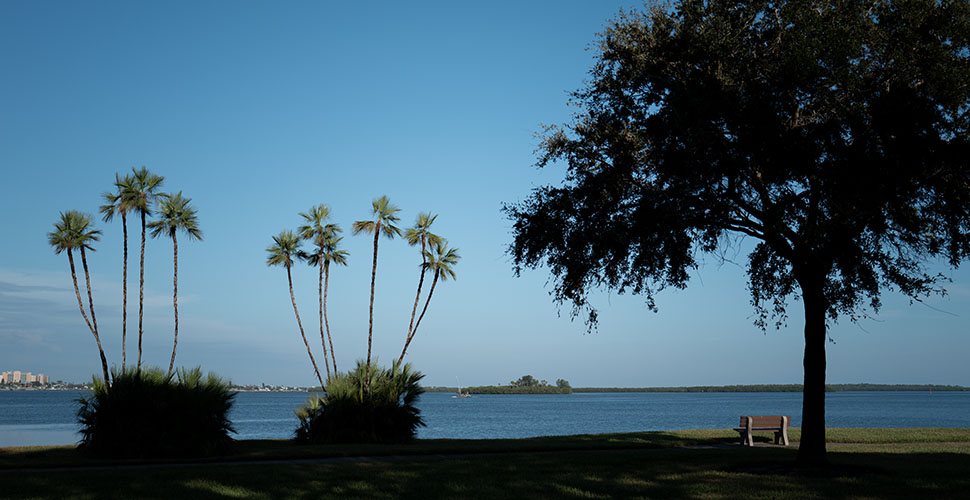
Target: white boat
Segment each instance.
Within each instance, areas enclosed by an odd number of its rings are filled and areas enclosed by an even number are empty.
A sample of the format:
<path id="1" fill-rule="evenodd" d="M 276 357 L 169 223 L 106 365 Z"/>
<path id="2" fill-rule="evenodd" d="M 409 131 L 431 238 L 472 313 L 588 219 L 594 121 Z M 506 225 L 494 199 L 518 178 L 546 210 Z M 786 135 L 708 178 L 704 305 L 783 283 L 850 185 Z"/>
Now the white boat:
<path id="1" fill-rule="evenodd" d="M 456 376 L 456 381 L 458 381 L 458 390 L 457 394 L 452 396 L 452 398 L 469 398 L 472 396 L 467 392 L 463 392 L 460 384 L 460 380 Z"/>

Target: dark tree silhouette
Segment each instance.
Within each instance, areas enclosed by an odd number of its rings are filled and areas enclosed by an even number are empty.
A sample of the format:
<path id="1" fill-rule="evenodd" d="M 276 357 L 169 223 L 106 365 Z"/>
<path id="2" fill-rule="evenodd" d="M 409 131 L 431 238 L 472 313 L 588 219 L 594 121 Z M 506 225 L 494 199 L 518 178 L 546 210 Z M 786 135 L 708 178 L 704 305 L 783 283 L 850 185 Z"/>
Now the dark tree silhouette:
<path id="1" fill-rule="evenodd" d="M 732 2 L 687 0 L 643 13 L 621 13 L 598 38 L 597 59 L 584 88 L 572 95 L 579 110 L 570 124 L 545 130 L 538 166 L 561 162 L 568 168 L 563 185 L 537 188 L 526 201 L 504 207 L 514 224 L 511 252 L 516 271 L 546 265 L 554 276 L 554 298 L 573 305 L 575 313 L 587 312 L 592 327 L 597 313 L 587 300 L 590 289 L 602 287 L 642 294 L 652 309 L 654 293 L 666 287 L 684 287 L 699 254 L 717 252 L 733 237 L 750 237 L 757 242 L 747 261 L 748 283 L 759 326 L 784 321 L 788 297 L 801 299 L 805 317 L 803 424 L 798 463 L 825 464 L 825 348 L 828 322 L 878 311 L 883 288 L 918 298 L 940 291 L 943 277 L 926 271 L 926 260 L 940 259 L 955 267 L 970 254 L 970 126 L 970 3 L 963 1 Z"/>

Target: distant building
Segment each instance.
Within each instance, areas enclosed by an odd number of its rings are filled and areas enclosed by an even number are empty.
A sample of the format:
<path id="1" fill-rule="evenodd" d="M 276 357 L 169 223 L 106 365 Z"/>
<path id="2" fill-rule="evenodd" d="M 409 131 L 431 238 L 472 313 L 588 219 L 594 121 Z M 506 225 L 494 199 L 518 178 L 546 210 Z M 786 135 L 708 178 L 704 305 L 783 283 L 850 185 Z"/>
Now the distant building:
<path id="1" fill-rule="evenodd" d="M 50 384 L 50 377 L 39 373 L 35 375 L 31 372 L 23 372 L 16 370 L 14 371 L 0 372 L 0 384 L 20 384 L 24 385 L 35 384 L 41 384 L 43 385 Z"/>

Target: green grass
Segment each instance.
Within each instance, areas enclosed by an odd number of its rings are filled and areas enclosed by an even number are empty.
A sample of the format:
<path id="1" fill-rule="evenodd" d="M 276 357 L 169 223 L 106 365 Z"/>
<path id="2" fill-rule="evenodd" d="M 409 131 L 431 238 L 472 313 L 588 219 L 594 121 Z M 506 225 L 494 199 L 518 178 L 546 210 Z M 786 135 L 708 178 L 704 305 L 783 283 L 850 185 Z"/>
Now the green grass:
<path id="1" fill-rule="evenodd" d="M 706 430 L 556 437 L 515 440 L 420 440 L 408 446 L 296 446 L 284 441 L 241 441 L 229 460 L 254 460 L 373 455 L 415 455 L 409 458 L 370 462 L 203 465 L 187 467 L 163 466 L 134 469 L 45 470 L 40 472 L 0 470 L 0 499 L 29 498 L 178 498 L 261 499 L 284 498 L 678 498 L 720 499 L 725 498 L 965 498 L 970 486 L 970 429 L 830 429 L 830 461 L 837 466 L 835 475 L 772 474 L 794 459 L 796 447 L 697 446 L 733 443 L 737 434 L 727 430 Z M 98 462 L 78 456 L 68 447 L 0 448 L 0 469 L 23 466 L 93 465 Z M 435 455 L 473 453 L 469 456 L 445 458 Z"/>
<path id="2" fill-rule="evenodd" d="M 298 445 L 289 440 L 245 440 L 235 442 L 231 454 L 199 459 L 160 459 L 152 460 L 130 459 L 101 459 L 80 455 L 73 446 L 17 447 L 0 448 L 0 468 L 25 468 L 79 466 L 99 466 L 115 464 L 180 463 L 323 458 L 332 457 L 413 455 L 457 454 L 462 453 L 497 453 L 543 451 L 677 447 L 735 442 L 738 434 L 728 430 L 694 430 L 686 431 L 556 436 L 520 439 L 493 439 L 471 440 L 449 439 L 419 440 L 406 444 L 358 444 Z"/>

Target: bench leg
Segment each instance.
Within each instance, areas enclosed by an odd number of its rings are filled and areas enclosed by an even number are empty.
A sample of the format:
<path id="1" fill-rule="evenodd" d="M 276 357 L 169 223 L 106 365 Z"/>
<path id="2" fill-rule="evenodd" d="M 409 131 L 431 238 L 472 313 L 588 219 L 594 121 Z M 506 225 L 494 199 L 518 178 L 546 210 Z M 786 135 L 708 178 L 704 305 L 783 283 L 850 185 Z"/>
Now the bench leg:
<path id="1" fill-rule="evenodd" d="M 743 430 L 739 432 L 739 444 L 743 446 L 751 446 L 750 440 L 752 436 L 747 432 Z"/>
<path id="2" fill-rule="evenodd" d="M 787 431 L 775 431 L 775 438 L 774 442 L 777 446 L 777 444 L 782 444 L 786 446 L 790 445 L 788 437 Z"/>
<path id="3" fill-rule="evenodd" d="M 749 431 L 747 432 L 746 433 L 746 445 L 749 446 L 753 446 L 753 435 L 754 434 Z"/>

